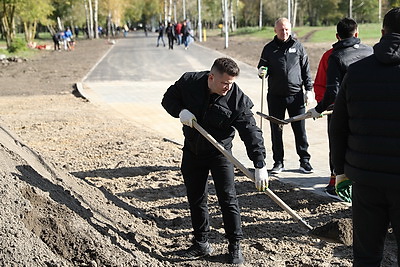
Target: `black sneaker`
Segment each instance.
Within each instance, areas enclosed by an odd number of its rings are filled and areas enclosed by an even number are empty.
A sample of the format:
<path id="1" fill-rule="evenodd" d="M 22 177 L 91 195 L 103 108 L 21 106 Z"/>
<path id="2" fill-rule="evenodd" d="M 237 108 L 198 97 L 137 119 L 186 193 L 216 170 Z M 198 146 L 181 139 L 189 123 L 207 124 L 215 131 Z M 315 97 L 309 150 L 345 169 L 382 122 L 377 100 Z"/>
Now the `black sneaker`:
<path id="1" fill-rule="evenodd" d="M 210 255 L 213 251 L 213 249 L 209 243 L 208 241 L 204 242 L 202 242 L 194 241 L 193 245 L 191 246 L 185 251 L 181 254 L 181 257 L 188 259 L 197 259 L 206 256 Z"/>
<path id="2" fill-rule="evenodd" d="M 333 185 L 328 185 L 327 187 L 326 185 L 325 191 L 327 195 L 337 200 L 343 201 L 342 200 L 337 194 L 335 190 L 335 186 Z"/>
<path id="3" fill-rule="evenodd" d="M 244 262 L 244 258 L 241 250 L 239 241 L 234 242 L 228 244 L 228 263 L 233 264 L 241 264 Z"/>
<path id="4" fill-rule="evenodd" d="M 283 171 L 284 169 L 284 165 L 280 162 L 275 162 L 272 169 L 271 169 L 270 173 L 273 174 L 277 174 Z"/>
<path id="5" fill-rule="evenodd" d="M 313 169 L 309 162 L 302 162 L 300 165 L 300 166 L 299 170 L 306 174 L 313 173 Z"/>

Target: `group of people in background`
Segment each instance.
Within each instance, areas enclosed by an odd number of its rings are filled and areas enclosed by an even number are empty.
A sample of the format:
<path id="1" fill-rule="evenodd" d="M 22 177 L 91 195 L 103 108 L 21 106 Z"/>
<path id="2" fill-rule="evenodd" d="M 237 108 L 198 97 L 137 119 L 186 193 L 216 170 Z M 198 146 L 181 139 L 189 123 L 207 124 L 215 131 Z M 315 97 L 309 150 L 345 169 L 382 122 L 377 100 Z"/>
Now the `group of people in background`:
<path id="1" fill-rule="evenodd" d="M 63 31 L 59 31 L 55 33 L 52 37 L 54 45 L 54 50 L 57 51 L 61 51 L 61 47 L 63 47 L 64 50 L 69 51 L 73 50 L 75 46 L 75 40 L 72 32 L 70 28 L 68 27 Z"/>
<path id="2" fill-rule="evenodd" d="M 391 10 L 384 16 L 381 40 L 372 47 L 362 44 L 358 36 L 358 25 L 353 18 L 344 18 L 338 22 L 336 37 L 338 41 L 322 56 L 314 85 L 311 78 L 308 56 L 302 44 L 292 36 L 290 20 L 283 18 L 278 19 L 274 26 L 276 37 L 263 48 L 258 66 L 258 75 L 263 78 L 268 77 L 268 90 L 267 99 L 269 115 L 283 120 L 287 111 L 290 117 L 306 114 L 315 119 L 322 118 L 322 112 L 334 103 L 332 116 L 328 118 L 330 172 L 331 176 L 326 192 L 352 204 L 353 222 L 353 267 L 381 266 L 386 235 L 390 226 L 396 238 L 398 249 L 398 266 L 400 266 L 400 171 L 398 167 L 400 160 L 400 114 L 399 110 L 400 96 L 400 7 Z M 239 207 L 235 189 L 233 164 L 208 142 L 197 130 L 196 124 L 200 125 L 227 150 L 231 152 L 234 130 L 238 131 L 246 147 L 247 154 L 254 166 L 254 179 L 256 190 L 263 191 L 267 190 L 269 176 L 266 166 L 266 152 L 261 129 L 257 127 L 251 110 L 253 104 L 235 82 L 240 70 L 235 62 L 228 58 L 217 58 L 209 71 L 184 73 L 164 94 L 162 105 L 170 115 L 180 119 L 185 137 L 181 169 L 189 203 L 193 230 L 193 244 L 180 255 L 187 259 L 194 259 L 212 254 L 213 250 L 208 237 L 210 230 L 207 196 L 208 173 L 211 172 L 222 213 L 228 246 L 227 262 L 240 265 L 245 261 L 240 245 L 243 234 L 241 227 Z M 302 173 L 312 173 L 305 123 L 303 120 L 291 123 L 295 138 L 296 150 L 300 160 L 299 169 Z M 271 122 L 271 139 L 274 164 L 269 173 L 278 174 L 284 170 L 284 152 L 281 127 Z M 313 89 L 318 103 L 314 108 L 305 108 L 311 101 Z M 171 32 L 173 26 L 169 24 Z"/>
<path id="3" fill-rule="evenodd" d="M 187 50 L 190 43 L 194 38 L 190 24 L 190 21 L 185 19 L 183 22 L 175 22 L 177 23 L 168 22 L 167 26 L 165 27 L 164 23 L 160 22 L 158 28 L 157 47 L 159 47 L 161 41 L 164 47 L 166 46 L 164 39 L 164 32 L 167 36 L 168 40 L 168 49 L 173 50 L 174 45 L 175 41 L 177 45 L 184 45 L 185 50 Z"/>

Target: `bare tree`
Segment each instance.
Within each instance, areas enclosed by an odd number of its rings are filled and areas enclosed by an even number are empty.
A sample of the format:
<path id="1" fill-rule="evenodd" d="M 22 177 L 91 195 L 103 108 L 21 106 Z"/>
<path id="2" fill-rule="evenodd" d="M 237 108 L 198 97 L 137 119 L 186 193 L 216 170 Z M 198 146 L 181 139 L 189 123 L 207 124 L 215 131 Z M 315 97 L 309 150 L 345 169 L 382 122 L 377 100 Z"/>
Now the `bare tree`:
<path id="1" fill-rule="evenodd" d="M 100 37 L 99 36 L 98 30 L 97 30 L 99 25 L 98 24 L 98 0 L 94 0 L 94 14 L 93 18 L 94 22 L 94 35 L 96 39 Z"/>

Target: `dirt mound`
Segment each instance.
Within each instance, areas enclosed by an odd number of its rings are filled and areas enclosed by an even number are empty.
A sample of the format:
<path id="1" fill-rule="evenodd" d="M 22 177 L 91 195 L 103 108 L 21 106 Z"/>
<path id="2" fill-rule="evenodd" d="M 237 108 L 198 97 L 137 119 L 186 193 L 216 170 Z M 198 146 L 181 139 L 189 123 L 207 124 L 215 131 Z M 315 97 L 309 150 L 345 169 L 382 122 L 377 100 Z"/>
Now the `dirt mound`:
<path id="1" fill-rule="evenodd" d="M 137 266 L 148 264 L 158 266 L 160 262 L 139 250 L 140 243 L 147 240 L 143 232 L 151 231 L 151 226 L 145 224 L 138 218 L 118 207 L 107 198 L 103 192 L 71 176 L 56 170 L 53 166 L 49 165 L 35 152 L 25 145 L 6 129 L 0 126 L 0 169 L 2 173 L 2 177 L 0 186 L 2 194 L 0 209 L 1 230 L 2 241 L 8 242 L 1 242 L 0 257 L 2 266 L 14 265 L 47 266 Z M 129 229 L 116 226 L 108 217 L 129 217 L 133 227 Z M 130 252 L 137 251 L 140 256 Z M 113 210 L 112 215 L 106 210 Z M 121 212 L 115 213 L 116 209 Z"/>

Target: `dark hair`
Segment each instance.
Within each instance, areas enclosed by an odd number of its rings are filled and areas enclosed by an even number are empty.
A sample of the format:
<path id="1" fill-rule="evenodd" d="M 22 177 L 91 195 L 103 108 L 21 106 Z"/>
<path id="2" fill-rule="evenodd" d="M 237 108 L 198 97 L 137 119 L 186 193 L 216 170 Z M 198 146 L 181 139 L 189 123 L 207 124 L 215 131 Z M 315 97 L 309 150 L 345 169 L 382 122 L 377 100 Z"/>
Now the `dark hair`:
<path id="1" fill-rule="evenodd" d="M 211 68 L 211 72 L 216 71 L 221 74 L 227 73 L 229 75 L 234 77 L 239 75 L 240 71 L 240 70 L 236 62 L 231 59 L 226 57 L 221 57 L 223 58 L 217 58 L 214 62 Z"/>
<path id="2" fill-rule="evenodd" d="M 384 29 L 386 33 L 399 33 L 400 35 L 400 7 L 396 7 L 387 12 L 383 20 L 383 29 Z"/>
<path id="3" fill-rule="evenodd" d="M 352 37 L 356 31 L 358 27 L 358 26 L 355 20 L 350 18 L 344 18 L 338 22 L 337 27 L 337 33 L 341 39 L 344 39 Z"/>

